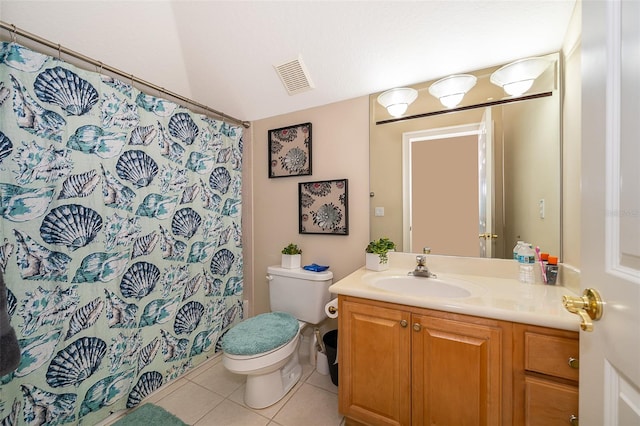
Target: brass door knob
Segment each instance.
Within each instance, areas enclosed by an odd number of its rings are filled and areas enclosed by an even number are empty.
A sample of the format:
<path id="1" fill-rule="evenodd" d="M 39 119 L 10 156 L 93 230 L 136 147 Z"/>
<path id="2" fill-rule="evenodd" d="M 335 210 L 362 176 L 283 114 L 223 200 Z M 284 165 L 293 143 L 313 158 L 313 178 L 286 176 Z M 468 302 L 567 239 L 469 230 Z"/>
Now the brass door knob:
<path id="1" fill-rule="evenodd" d="M 566 296 L 568 295 L 563 296 L 563 306 L 570 312 L 579 315 L 581 318 L 581 329 L 588 332 L 593 331 L 593 321 L 599 320 L 603 314 L 603 303 L 599 293 L 594 289 L 588 288 L 584 290 L 582 297 Z"/>
<path id="2" fill-rule="evenodd" d="M 421 329 L 421 324 L 419 323 L 414 323 L 413 326 L 414 331 L 420 331 Z"/>
<path id="3" fill-rule="evenodd" d="M 400 321 L 400 323 L 401 327 L 406 328 L 408 324 L 408 322 L 407 321 L 403 319 L 403 320 Z"/>

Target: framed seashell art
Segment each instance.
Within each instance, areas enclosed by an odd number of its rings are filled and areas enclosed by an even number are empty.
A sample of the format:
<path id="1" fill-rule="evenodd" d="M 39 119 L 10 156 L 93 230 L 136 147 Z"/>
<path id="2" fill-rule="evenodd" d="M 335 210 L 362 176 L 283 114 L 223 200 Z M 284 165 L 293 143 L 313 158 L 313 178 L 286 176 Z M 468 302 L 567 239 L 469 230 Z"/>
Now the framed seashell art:
<path id="1" fill-rule="evenodd" d="M 299 183 L 299 234 L 317 234 L 348 235 L 348 179 L 333 180 Z"/>
<path id="2" fill-rule="evenodd" d="M 297 125 L 270 130 L 268 132 L 269 166 L 269 178 L 309 175 L 312 175 L 312 152 L 311 148 L 312 142 L 312 123 L 304 123 Z"/>

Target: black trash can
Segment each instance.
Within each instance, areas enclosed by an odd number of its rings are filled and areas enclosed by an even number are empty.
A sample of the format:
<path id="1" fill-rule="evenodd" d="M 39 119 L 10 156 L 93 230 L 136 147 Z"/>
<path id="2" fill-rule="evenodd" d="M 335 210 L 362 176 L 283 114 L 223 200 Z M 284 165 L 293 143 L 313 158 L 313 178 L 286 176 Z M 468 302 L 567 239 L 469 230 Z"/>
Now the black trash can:
<path id="1" fill-rule="evenodd" d="M 331 330 L 324 334 L 323 339 L 324 344 L 326 351 L 327 358 L 331 380 L 334 385 L 338 386 L 338 373 L 337 352 L 338 334 L 338 330 Z"/>

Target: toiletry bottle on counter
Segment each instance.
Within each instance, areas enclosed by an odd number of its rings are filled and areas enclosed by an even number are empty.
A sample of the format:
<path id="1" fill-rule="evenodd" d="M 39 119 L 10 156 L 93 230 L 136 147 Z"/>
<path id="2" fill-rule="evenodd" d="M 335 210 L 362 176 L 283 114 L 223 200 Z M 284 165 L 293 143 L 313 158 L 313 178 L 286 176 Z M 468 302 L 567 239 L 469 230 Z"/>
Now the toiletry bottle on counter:
<path id="1" fill-rule="evenodd" d="M 555 256 L 548 256 L 548 262 L 546 267 L 547 283 L 551 285 L 555 285 L 556 283 L 558 272 L 558 264 L 557 266 L 558 258 Z"/>
<path id="2" fill-rule="evenodd" d="M 531 244 L 523 243 L 518 253 L 519 269 L 519 280 L 524 283 L 531 284 L 535 283 L 534 267 L 535 261 L 535 253 Z"/>
<path id="3" fill-rule="evenodd" d="M 517 241 L 517 242 L 513 249 L 513 259 L 517 261 L 519 261 L 518 256 L 518 254 L 522 244 L 523 244 L 523 241 Z"/>

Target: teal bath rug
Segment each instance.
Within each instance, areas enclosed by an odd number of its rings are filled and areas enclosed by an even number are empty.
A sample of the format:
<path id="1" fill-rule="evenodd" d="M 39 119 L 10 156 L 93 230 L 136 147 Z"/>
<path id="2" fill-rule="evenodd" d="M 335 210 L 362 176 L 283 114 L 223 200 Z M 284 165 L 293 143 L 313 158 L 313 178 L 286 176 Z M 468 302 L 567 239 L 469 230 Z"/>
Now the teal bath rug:
<path id="1" fill-rule="evenodd" d="M 178 418 L 161 407 L 148 403 L 146 403 L 134 411 L 123 418 L 113 423 L 113 426 L 134 426 L 151 425 L 174 426 L 188 426 Z"/>

